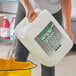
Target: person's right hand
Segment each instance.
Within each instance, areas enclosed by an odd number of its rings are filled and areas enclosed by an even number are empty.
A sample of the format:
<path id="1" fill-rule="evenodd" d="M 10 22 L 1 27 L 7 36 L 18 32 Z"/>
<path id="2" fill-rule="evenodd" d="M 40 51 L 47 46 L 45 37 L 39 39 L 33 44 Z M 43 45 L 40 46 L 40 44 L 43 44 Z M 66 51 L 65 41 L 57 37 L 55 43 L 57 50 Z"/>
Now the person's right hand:
<path id="1" fill-rule="evenodd" d="M 29 22 L 33 22 L 37 16 L 37 15 L 32 6 L 33 5 L 28 5 L 28 7 L 26 9 L 26 17 L 28 21 Z"/>

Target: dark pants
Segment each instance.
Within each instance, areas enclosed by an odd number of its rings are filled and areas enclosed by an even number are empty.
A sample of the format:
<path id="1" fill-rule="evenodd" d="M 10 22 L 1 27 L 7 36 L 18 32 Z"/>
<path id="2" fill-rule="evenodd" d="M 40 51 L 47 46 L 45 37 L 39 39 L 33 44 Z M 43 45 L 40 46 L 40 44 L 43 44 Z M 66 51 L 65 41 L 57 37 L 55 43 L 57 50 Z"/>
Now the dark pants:
<path id="1" fill-rule="evenodd" d="M 15 43 L 17 44 L 13 45 L 17 47 L 14 49 L 15 53 L 15 60 L 20 61 L 26 62 L 27 58 L 29 54 L 29 52 L 23 44 L 17 39 L 15 40 L 16 42 Z M 55 67 L 48 67 L 41 64 L 41 68 L 42 70 L 41 74 L 43 74 L 40 76 L 55 76 Z M 22 5 L 19 3 L 17 14 L 16 19 L 15 26 L 25 17 L 25 13 L 26 14 L 24 9 Z M 60 11 L 54 14 L 53 15 L 60 24 L 62 25 L 62 20 L 61 9 Z"/>

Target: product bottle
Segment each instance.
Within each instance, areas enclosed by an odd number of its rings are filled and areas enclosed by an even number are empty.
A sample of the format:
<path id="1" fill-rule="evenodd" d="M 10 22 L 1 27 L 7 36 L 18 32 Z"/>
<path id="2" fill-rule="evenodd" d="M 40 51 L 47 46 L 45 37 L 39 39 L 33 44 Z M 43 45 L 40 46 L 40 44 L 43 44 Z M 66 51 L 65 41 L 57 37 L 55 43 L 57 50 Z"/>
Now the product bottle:
<path id="1" fill-rule="evenodd" d="M 10 24 L 7 18 L 8 17 L 4 17 L 4 18 L 2 22 L 1 29 L 1 38 L 6 39 L 10 39 L 10 34 L 9 36 L 10 30 L 9 32 L 10 26 Z"/>
<path id="2" fill-rule="evenodd" d="M 1 27 L 0 29 L 0 39 L 1 37 Z"/>
<path id="3" fill-rule="evenodd" d="M 10 40 L 13 40 L 14 35 L 14 31 L 15 19 L 17 17 L 12 17 L 12 21 L 10 27 Z"/>

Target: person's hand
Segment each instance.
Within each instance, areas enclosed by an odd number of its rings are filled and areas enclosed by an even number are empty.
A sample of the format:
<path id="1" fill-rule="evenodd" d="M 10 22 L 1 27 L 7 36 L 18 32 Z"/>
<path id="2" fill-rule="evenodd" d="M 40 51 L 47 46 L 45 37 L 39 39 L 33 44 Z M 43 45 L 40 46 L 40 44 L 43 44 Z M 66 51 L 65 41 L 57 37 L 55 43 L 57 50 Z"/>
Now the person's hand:
<path id="1" fill-rule="evenodd" d="M 34 10 L 32 6 L 30 4 L 26 9 L 26 17 L 29 22 L 33 22 L 37 16 L 37 15 Z"/>
<path id="2" fill-rule="evenodd" d="M 74 37 L 71 31 L 72 30 L 64 29 L 65 31 L 68 35 L 72 41 L 73 43 L 74 41 Z"/>

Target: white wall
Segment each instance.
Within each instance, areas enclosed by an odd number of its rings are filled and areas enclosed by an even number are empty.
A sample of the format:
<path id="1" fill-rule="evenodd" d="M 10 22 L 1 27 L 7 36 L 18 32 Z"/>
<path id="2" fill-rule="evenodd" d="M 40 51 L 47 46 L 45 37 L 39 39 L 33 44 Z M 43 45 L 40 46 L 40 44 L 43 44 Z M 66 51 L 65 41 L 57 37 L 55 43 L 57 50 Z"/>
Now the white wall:
<path id="1" fill-rule="evenodd" d="M 8 2 L 10 3 L 6 2 L 0 2 L 0 11 L 6 12 L 15 13 L 17 12 L 18 3 L 14 3 Z"/>
<path id="2" fill-rule="evenodd" d="M 72 2 L 72 10 L 71 19 L 74 21 L 76 21 L 76 0 L 71 0 Z"/>

